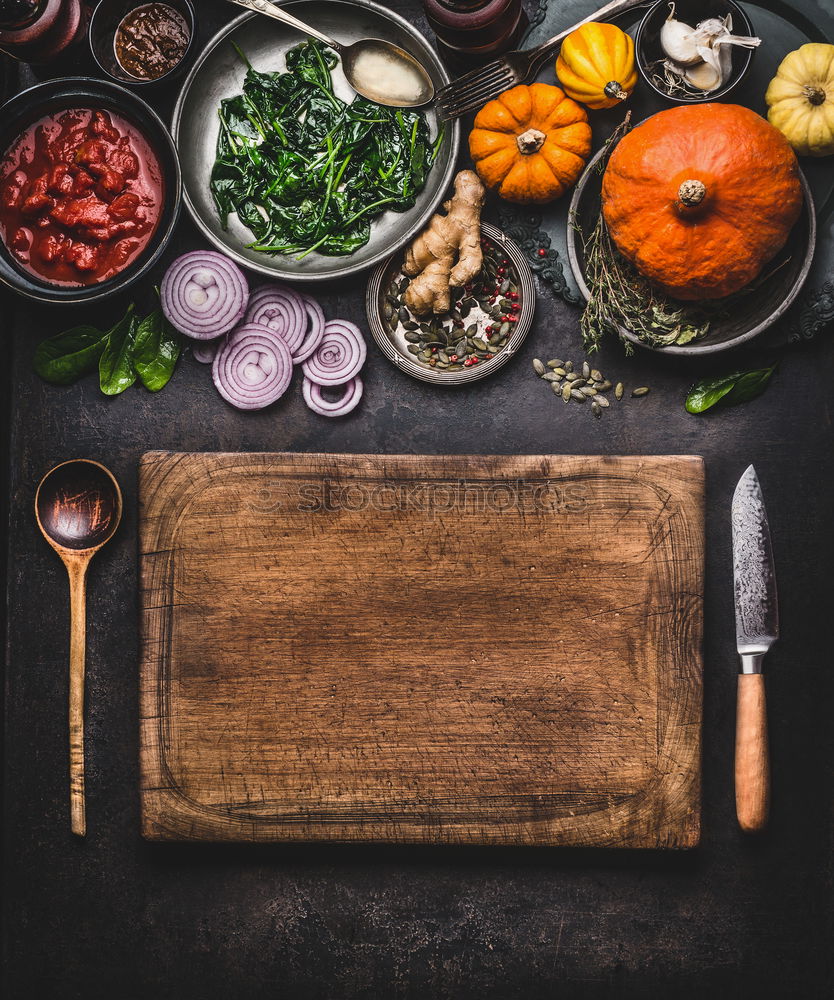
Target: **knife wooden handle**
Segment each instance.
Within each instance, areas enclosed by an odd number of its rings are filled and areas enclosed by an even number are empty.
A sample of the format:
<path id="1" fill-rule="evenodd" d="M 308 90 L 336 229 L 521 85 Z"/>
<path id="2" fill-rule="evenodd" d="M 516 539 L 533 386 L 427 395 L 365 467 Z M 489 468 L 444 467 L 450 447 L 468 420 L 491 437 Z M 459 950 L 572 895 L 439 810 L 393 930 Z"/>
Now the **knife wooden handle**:
<path id="1" fill-rule="evenodd" d="M 770 805 L 770 769 L 764 677 L 761 673 L 738 675 L 735 763 L 735 788 L 737 816 L 740 827 L 746 832 L 759 832 L 766 826 Z"/>

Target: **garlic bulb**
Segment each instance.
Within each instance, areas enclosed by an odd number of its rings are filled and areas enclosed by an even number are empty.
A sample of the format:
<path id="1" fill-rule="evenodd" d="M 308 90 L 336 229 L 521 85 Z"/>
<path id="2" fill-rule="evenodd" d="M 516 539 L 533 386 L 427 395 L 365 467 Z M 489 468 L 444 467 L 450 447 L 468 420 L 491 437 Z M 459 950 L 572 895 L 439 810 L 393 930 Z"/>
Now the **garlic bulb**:
<path id="1" fill-rule="evenodd" d="M 674 62 L 682 66 L 696 64 L 700 59 L 696 44 L 692 37 L 694 30 L 691 26 L 674 18 L 675 10 L 675 3 L 669 3 L 670 12 L 660 32 L 660 43 L 665 55 Z"/>
<path id="2" fill-rule="evenodd" d="M 677 81 L 704 93 L 710 93 L 722 87 L 730 77 L 732 69 L 732 45 L 750 48 L 757 47 L 761 42 L 760 38 L 732 35 L 732 19 L 729 12 L 725 18 L 710 18 L 698 23 L 695 28 L 675 19 L 675 3 L 669 3 L 670 12 L 661 30 L 660 41 L 665 57 L 663 68 L 671 82 L 670 86 L 677 86 Z"/>

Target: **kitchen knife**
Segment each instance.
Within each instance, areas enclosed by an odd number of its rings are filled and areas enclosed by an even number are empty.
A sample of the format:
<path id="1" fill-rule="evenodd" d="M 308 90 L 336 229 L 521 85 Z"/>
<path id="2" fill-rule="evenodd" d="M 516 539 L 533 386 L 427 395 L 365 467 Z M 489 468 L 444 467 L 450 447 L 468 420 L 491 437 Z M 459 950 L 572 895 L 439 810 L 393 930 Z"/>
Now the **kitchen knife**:
<path id="1" fill-rule="evenodd" d="M 735 763 L 735 791 L 738 822 L 743 830 L 753 832 L 763 829 L 768 819 L 770 800 L 770 772 L 764 679 L 762 669 L 764 656 L 778 637 L 778 606 L 769 527 L 761 490 L 755 469 L 750 465 L 737 484 L 732 503 L 733 553 L 737 649 L 741 659 L 741 671 L 738 678 Z"/>

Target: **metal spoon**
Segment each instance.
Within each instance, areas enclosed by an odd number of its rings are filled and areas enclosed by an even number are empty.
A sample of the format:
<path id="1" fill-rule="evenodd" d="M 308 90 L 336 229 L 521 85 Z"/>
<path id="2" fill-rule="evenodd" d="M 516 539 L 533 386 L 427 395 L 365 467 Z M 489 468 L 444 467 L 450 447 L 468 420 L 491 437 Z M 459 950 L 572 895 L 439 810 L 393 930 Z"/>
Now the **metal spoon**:
<path id="1" fill-rule="evenodd" d="M 361 95 L 379 104 L 396 107 L 417 107 L 432 101 L 435 91 L 434 84 L 424 67 L 407 51 L 388 41 L 380 39 L 365 39 L 345 46 L 306 24 L 267 0 L 228 0 L 233 3 L 248 10 L 268 16 L 315 37 L 341 55 L 343 71 L 350 85 Z M 383 80 L 377 77 L 379 66 L 386 62 L 400 62 L 403 80 L 411 77 L 411 87 L 407 90 L 397 91 L 392 86 L 390 77 Z"/>
<path id="2" fill-rule="evenodd" d="M 84 771 L 84 687 L 86 636 L 86 573 L 92 557 L 111 539 L 119 524 L 122 513 L 122 495 L 117 481 L 104 466 L 91 460 L 82 459 L 62 463 L 47 473 L 40 482 L 35 499 L 35 514 L 41 532 L 63 561 L 69 576 L 71 616 L 69 706 L 69 743 L 70 807 L 72 832 L 80 836 L 86 834 Z"/>

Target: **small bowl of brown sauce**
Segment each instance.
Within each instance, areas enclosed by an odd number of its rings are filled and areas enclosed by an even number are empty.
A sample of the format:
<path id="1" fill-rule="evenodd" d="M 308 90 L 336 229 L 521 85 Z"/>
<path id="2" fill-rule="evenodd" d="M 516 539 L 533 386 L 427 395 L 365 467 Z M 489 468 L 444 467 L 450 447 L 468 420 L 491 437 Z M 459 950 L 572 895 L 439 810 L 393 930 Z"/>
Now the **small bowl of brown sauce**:
<path id="1" fill-rule="evenodd" d="M 195 12 L 190 0 L 163 0 L 159 2 L 138 3 L 127 0 L 100 0 L 90 20 L 89 37 L 92 53 L 101 70 L 112 79 L 124 85 L 146 86 L 169 81 L 183 69 L 194 46 Z"/>

